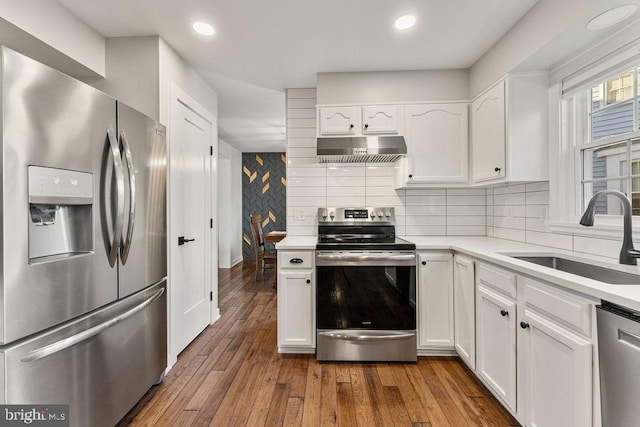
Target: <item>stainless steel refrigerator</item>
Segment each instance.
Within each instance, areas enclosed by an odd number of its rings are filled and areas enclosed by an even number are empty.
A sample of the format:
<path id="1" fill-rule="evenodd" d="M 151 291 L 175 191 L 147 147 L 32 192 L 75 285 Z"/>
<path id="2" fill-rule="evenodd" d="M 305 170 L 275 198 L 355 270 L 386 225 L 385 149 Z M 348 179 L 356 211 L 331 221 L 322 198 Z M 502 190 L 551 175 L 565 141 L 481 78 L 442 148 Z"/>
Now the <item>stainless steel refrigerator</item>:
<path id="1" fill-rule="evenodd" d="M 62 73 L 4 47 L 1 51 L 1 201 L 0 360 L 0 404 L 69 404 L 71 426 L 111 426 L 121 419 L 162 375 L 166 365 L 166 153 L 164 128 L 153 120 L 97 90 Z"/>

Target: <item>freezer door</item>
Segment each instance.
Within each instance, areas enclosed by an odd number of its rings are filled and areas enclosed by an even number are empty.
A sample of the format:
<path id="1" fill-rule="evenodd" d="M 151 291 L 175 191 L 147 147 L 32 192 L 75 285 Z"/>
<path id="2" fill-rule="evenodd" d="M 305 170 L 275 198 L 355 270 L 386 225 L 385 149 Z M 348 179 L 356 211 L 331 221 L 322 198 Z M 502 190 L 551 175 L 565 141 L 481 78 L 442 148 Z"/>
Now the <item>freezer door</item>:
<path id="1" fill-rule="evenodd" d="M 114 155 L 117 150 L 117 139 L 108 140 L 108 129 L 116 137 L 116 105 L 113 99 L 85 84 L 6 48 L 2 48 L 2 116 L 2 166 L 1 173 L 2 209 L 1 236 L 2 275 L 0 283 L 0 343 L 8 343 L 75 317 L 109 303 L 117 298 L 117 263 L 113 255 L 114 267 L 108 262 L 114 238 L 113 228 L 117 187 L 114 183 Z M 81 192 L 75 188 L 87 185 Z"/>
<path id="2" fill-rule="evenodd" d="M 165 281 L 126 299 L 112 304 L 67 326 L 4 349 L 1 353 L 4 361 L 4 374 L 6 378 L 6 395 L 3 403 L 14 404 L 69 404 L 71 426 L 113 426 L 128 412 L 153 384 L 159 380 L 166 366 L 166 290 Z"/>
<path id="3" fill-rule="evenodd" d="M 118 114 L 119 140 L 122 153 L 124 173 L 126 182 L 124 224 L 120 257 L 119 298 L 123 298 L 166 277 L 167 271 L 166 228 L 166 148 L 164 127 L 158 124 L 152 119 L 124 104 L 118 102 Z"/>

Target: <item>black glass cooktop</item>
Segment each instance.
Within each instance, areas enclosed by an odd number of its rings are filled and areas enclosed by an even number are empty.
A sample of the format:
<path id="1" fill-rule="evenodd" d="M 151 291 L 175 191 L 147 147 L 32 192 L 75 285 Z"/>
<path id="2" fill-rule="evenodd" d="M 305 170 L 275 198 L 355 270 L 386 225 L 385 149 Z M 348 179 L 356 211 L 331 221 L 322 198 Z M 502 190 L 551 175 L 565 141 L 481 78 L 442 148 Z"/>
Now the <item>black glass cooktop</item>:
<path id="1" fill-rule="evenodd" d="M 415 244 L 395 236 L 393 227 L 337 227 L 320 227 L 316 249 L 323 250 L 415 250 Z"/>

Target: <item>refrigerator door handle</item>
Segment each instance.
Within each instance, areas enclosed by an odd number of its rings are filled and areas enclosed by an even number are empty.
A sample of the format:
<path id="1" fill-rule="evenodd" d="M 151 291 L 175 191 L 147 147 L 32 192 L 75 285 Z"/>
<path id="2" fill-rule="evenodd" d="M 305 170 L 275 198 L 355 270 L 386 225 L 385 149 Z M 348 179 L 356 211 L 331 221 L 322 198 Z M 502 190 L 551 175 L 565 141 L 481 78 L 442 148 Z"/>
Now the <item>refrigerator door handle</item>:
<path id="1" fill-rule="evenodd" d="M 85 341 L 97 335 L 143 310 L 148 306 L 161 297 L 166 288 L 161 288 L 146 300 L 129 310 L 105 322 L 79 333 L 63 339 L 41 348 L 32 351 L 26 354 L 20 361 L 26 363 L 37 361 Z"/>
<path id="2" fill-rule="evenodd" d="M 135 222 L 136 200 L 136 188 L 134 168 L 129 144 L 124 130 L 120 130 L 120 141 L 122 149 L 127 165 L 129 188 L 129 204 L 130 208 L 129 213 L 129 218 L 126 238 L 123 237 L 120 253 L 122 264 L 125 265 L 127 261 L 128 256 L 131 246 Z"/>
<path id="3" fill-rule="evenodd" d="M 124 209 L 124 185 L 124 175 L 120 151 L 116 136 L 113 130 L 109 127 L 107 134 L 113 158 L 116 183 L 116 211 L 114 228 L 113 232 L 114 234 L 108 256 L 109 263 L 111 267 L 115 266 L 120 245 L 123 225 Z"/>

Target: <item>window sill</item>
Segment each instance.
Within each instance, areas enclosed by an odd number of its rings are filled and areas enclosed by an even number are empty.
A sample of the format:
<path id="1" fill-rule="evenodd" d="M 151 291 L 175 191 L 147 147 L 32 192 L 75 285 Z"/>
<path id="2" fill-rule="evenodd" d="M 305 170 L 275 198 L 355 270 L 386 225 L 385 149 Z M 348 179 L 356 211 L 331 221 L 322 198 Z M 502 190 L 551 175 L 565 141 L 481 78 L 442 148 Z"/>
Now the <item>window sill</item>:
<path id="1" fill-rule="evenodd" d="M 603 238 L 608 239 L 622 239 L 623 235 L 623 229 L 621 217 L 620 220 L 617 224 L 613 222 L 609 224 L 597 224 L 597 219 L 595 224 L 591 227 L 582 226 L 578 222 L 548 221 L 546 224 L 549 230 L 555 233 L 570 234 L 587 237 Z M 632 232 L 634 239 L 640 239 L 640 225 L 632 225 Z"/>

